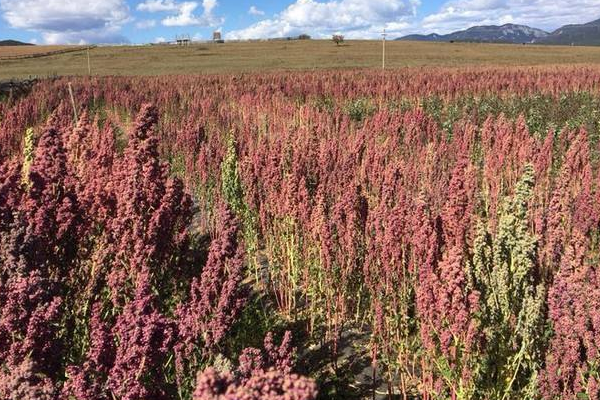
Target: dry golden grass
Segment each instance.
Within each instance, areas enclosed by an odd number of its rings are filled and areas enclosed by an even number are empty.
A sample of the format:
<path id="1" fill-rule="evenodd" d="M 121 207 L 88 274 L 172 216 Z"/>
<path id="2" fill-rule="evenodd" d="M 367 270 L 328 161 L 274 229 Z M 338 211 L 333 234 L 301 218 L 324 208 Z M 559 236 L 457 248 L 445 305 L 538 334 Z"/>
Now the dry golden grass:
<path id="1" fill-rule="evenodd" d="M 90 50 L 92 71 L 96 75 L 147 75 L 225 73 L 331 68 L 379 68 L 381 64 L 381 41 L 349 41 L 339 47 L 330 41 L 322 40 L 307 41 L 235 42 L 220 44 L 206 44 L 183 47 L 165 45 L 159 46 L 136 46 L 100 47 Z M 541 46 L 529 45 L 405 42 L 387 41 L 387 67 L 392 68 L 426 66 L 511 65 L 600 64 L 600 47 Z M 87 52 L 74 52 L 39 58 L 16 60 L 0 60 L 0 79 L 16 77 L 60 75 L 87 75 Z"/>
<path id="2" fill-rule="evenodd" d="M 45 45 L 43 46 L 0 46 L 0 59 L 9 58 L 35 56 L 41 56 L 46 54 L 50 54 L 58 52 L 75 51 L 85 49 L 85 47 L 64 45 Z"/>

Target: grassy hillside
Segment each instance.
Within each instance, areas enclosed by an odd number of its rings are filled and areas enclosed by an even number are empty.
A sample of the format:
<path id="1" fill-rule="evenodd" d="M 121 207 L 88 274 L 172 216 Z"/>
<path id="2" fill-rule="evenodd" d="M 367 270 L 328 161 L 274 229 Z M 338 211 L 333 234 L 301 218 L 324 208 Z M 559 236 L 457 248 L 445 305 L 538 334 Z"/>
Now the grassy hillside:
<path id="1" fill-rule="evenodd" d="M 0 45 L 0 62 L 3 62 L 16 59 L 43 57 L 76 51 L 81 51 L 87 49 L 87 46 L 59 45 L 46 45 L 42 46 L 26 45 Z M 5 64 L 0 64 L 1 67 Z"/>
<path id="2" fill-rule="evenodd" d="M 338 47 L 330 41 L 301 41 L 254 42 L 194 45 L 188 47 L 164 46 L 147 46 L 139 47 L 127 46 L 94 48 L 90 52 L 93 75 L 145 75 L 222 73 L 325 68 L 378 68 L 381 64 L 381 41 L 349 41 Z M 575 64 L 582 63 L 600 63 L 600 47 L 545 46 L 460 43 L 435 43 L 388 41 L 387 46 L 387 65 L 391 68 L 414 66 L 515 65 Z M 18 60 L 0 60 L 0 79 L 38 75 L 87 75 L 87 54 L 83 51 L 38 58 Z M 38 50 L 44 46 L 26 47 Z"/>
<path id="3" fill-rule="evenodd" d="M 33 44 L 21 42 L 16 40 L 0 40 L 0 46 L 33 46 Z"/>

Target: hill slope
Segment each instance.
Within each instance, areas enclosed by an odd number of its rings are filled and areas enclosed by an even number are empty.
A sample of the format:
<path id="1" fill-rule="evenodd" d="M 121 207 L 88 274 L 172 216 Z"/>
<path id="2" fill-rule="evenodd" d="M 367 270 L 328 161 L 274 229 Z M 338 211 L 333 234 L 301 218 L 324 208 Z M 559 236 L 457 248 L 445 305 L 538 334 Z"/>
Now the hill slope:
<path id="1" fill-rule="evenodd" d="M 0 46 L 33 46 L 33 44 L 27 43 L 22 42 L 14 40 L 0 40 Z"/>
<path id="2" fill-rule="evenodd" d="M 381 40 L 362 41 L 346 40 L 345 46 L 337 46 L 329 40 L 314 40 L 310 41 L 270 42 L 227 42 L 223 44 L 206 44 L 186 46 L 115 46 L 97 47 L 90 50 L 92 75 L 148 75 L 248 73 L 289 70 L 310 70 L 362 68 L 381 68 Z M 575 64 L 600 64 L 600 47 L 556 46 L 529 46 L 494 44 L 481 44 L 475 45 L 464 43 L 389 41 L 386 45 L 386 68 L 391 70 L 409 67 L 438 66 L 466 67 L 485 66 L 507 66 Z M 41 59 L 33 58 L 2 60 L 3 54 L 9 55 L 29 54 L 60 49 L 43 46 L 29 47 L 0 47 L 0 80 L 21 77 L 56 75 L 88 75 L 87 58 L 83 52 L 69 52 Z"/>
<path id="3" fill-rule="evenodd" d="M 578 24 L 566 25 L 558 29 L 547 36 L 539 39 L 537 43 L 568 45 L 600 45 L 600 19 L 584 24 Z"/>

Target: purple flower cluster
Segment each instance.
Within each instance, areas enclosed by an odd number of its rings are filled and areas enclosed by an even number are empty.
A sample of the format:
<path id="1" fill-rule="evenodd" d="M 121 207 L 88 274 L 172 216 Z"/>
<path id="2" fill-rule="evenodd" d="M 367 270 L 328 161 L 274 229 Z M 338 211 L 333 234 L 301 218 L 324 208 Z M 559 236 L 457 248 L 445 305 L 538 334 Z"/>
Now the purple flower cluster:
<path id="1" fill-rule="evenodd" d="M 68 114 L 62 106 L 46 123 L 40 135 L 31 138 L 35 147 L 26 169 L 21 162 L 6 160 L 0 163 L 0 363 L 2 398 L 44 399 L 73 398 L 80 400 L 121 399 L 171 399 L 181 383 L 191 380 L 226 337 L 246 302 L 247 290 L 242 283 L 245 275 L 244 253 L 237 221 L 224 204 L 219 209 L 206 263 L 199 267 L 185 264 L 192 256 L 188 228 L 191 221 L 191 199 L 180 180 L 170 176 L 167 165 L 162 162 L 154 132 L 158 116 L 157 108 L 145 105 L 133 124 L 123 155 L 117 150 L 116 132 L 108 120 L 102 128 L 84 112 L 74 129 L 68 126 Z M 289 370 L 281 350 L 268 344 L 278 367 Z M 188 277 L 199 268 L 201 274 L 189 282 Z M 187 371 L 176 368 L 183 363 L 189 364 Z"/>
<path id="2" fill-rule="evenodd" d="M 210 368 L 198 375 L 196 388 L 193 396 L 193 400 L 316 400 L 317 392 L 315 383 L 310 379 L 294 374 L 285 374 L 275 369 L 258 372 L 245 381 L 241 383 L 228 373 L 220 374 Z"/>
<path id="3" fill-rule="evenodd" d="M 293 361 L 295 351 L 291 346 L 291 333 L 287 331 L 278 347 L 274 342 L 272 334 L 268 333 L 264 341 L 264 349 L 246 348 L 239 359 L 240 365 L 235 373 L 218 373 L 212 367 L 198 374 L 193 399 L 198 400 L 314 400 L 317 394 L 316 385 L 312 380 L 292 373 Z"/>

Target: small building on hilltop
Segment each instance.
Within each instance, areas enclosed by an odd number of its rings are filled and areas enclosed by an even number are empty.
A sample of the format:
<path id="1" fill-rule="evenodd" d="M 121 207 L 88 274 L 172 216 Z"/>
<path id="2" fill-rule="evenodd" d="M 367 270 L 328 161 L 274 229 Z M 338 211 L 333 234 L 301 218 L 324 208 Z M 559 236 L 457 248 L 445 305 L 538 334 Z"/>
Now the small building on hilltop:
<path id="1" fill-rule="evenodd" d="M 213 34 L 213 42 L 218 43 L 224 43 L 224 40 L 222 39 L 222 35 L 220 31 L 214 31 Z"/>
<path id="2" fill-rule="evenodd" d="M 187 46 L 191 44 L 191 39 L 189 35 L 183 35 L 179 36 L 180 35 L 176 36 L 176 44 L 180 46 Z"/>

